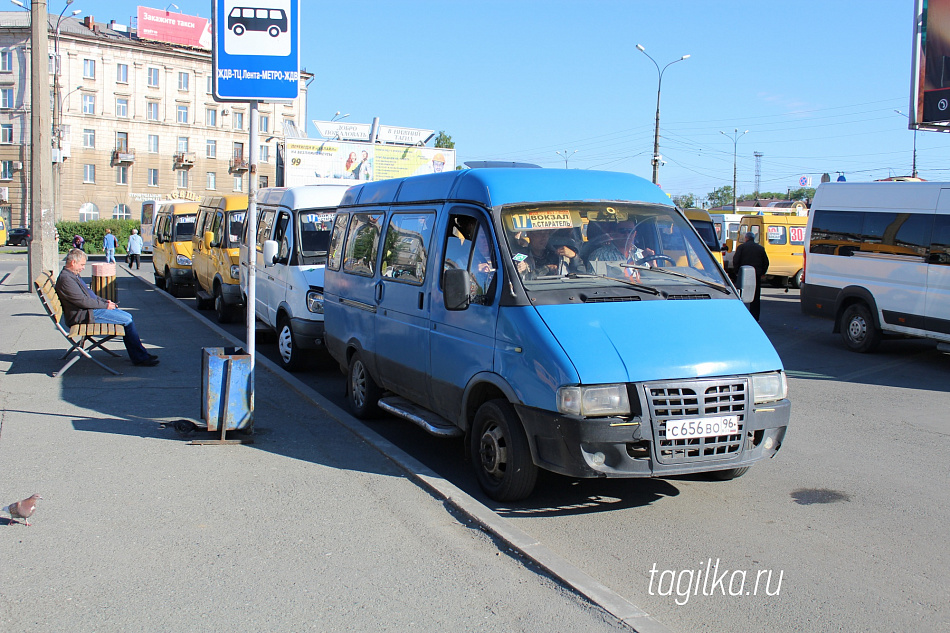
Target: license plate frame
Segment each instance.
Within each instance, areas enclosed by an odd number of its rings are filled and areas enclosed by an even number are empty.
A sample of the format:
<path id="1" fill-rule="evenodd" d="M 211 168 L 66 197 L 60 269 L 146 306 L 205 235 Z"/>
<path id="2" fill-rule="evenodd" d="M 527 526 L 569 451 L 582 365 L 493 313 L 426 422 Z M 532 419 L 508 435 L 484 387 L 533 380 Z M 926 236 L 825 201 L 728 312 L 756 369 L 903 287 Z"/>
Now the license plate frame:
<path id="1" fill-rule="evenodd" d="M 730 416 L 719 416 L 702 418 L 666 420 L 666 440 L 689 440 L 732 435 L 739 434 L 739 420 L 737 415 Z"/>

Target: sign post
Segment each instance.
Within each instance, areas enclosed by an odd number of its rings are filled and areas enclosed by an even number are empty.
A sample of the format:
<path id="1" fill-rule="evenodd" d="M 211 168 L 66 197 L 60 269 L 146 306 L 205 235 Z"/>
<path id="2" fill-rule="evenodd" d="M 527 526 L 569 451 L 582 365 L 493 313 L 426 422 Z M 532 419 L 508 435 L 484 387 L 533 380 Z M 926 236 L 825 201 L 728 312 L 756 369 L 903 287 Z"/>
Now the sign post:
<path id="1" fill-rule="evenodd" d="M 258 187 L 259 122 L 258 101 L 290 101 L 297 98 L 299 91 L 299 0 L 269 0 L 266 8 L 248 7 L 243 0 L 214 0 L 212 18 L 213 98 L 220 102 L 250 102 L 249 151 L 249 176 L 246 242 L 242 248 L 242 257 L 246 257 L 246 324 L 247 348 L 251 364 L 248 385 L 248 400 L 250 413 L 253 421 L 255 383 L 256 329 L 256 249 L 257 227 L 256 199 Z"/>

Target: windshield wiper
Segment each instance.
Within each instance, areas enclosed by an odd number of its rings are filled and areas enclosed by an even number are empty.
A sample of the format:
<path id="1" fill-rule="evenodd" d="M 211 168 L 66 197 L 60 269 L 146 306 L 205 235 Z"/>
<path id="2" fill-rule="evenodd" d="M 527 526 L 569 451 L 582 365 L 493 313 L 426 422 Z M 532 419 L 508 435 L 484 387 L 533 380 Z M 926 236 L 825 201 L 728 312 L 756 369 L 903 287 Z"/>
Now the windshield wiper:
<path id="1" fill-rule="evenodd" d="M 625 268 L 632 268 L 640 270 L 646 270 L 660 272 L 674 276 L 676 276 L 698 282 L 711 287 L 725 294 L 731 294 L 730 290 L 725 286 L 706 280 L 679 272 L 662 268 L 655 268 L 641 265 L 624 263 L 620 265 Z"/>
<path id="2" fill-rule="evenodd" d="M 637 290 L 649 293 L 655 295 L 659 295 L 660 293 L 658 289 L 626 279 L 620 279 L 606 275 L 596 274 L 570 273 L 565 276 L 570 279 L 596 278 L 619 282 L 630 286 Z"/>

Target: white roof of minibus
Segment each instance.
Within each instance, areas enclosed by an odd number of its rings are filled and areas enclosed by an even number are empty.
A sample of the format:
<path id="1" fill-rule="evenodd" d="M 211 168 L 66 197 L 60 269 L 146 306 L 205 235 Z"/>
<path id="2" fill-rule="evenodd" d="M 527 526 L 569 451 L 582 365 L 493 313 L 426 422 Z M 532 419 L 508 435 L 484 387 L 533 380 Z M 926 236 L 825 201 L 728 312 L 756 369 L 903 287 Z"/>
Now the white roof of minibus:
<path id="1" fill-rule="evenodd" d="M 823 183 L 818 186 L 811 209 L 828 210 L 832 209 L 849 210 L 876 210 L 897 209 L 934 211 L 937 206 L 937 201 L 942 189 L 950 189 L 950 183 L 930 182 L 872 182 L 868 183 Z"/>
<path id="2" fill-rule="evenodd" d="M 334 207 L 340 203 L 346 190 L 350 188 L 351 184 L 325 184 L 305 185 L 286 188 L 278 187 L 259 189 L 257 199 L 258 205 L 280 206 L 292 209 L 302 209 Z"/>

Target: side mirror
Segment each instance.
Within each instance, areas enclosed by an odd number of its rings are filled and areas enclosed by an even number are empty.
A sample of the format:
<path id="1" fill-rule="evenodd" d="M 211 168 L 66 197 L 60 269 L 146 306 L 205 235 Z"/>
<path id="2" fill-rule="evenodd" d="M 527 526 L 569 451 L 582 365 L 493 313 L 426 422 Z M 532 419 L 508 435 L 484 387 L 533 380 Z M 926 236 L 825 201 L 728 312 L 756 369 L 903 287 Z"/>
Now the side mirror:
<path id="1" fill-rule="evenodd" d="M 750 266 L 741 266 L 738 272 L 739 287 L 741 300 L 746 304 L 749 304 L 753 301 L 756 287 L 756 272 L 754 267 Z"/>
<path id="2" fill-rule="evenodd" d="M 273 266 L 277 260 L 278 250 L 278 243 L 273 240 L 268 240 L 263 243 L 263 262 L 265 267 Z"/>
<path id="3" fill-rule="evenodd" d="M 205 231 L 203 238 L 204 243 L 204 247 L 207 248 L 211 247 L 214 241 L 214 234 L 210 231 Z"/>
<path id="4" fill-rule="evenodd" d="M 471 275 L 466 269 L 447 269 L 443 275 L 443 282 L 444 304 L 446 309 L 452 311 L 466 310 L 471 303 L 473 298 L 472 292 L 473 280 Z"/>
<path id="5" fill-rule="evenodd" d="M 728 238 L 725 243 L 725 247 L 727 251 L 728 252 L 732 252 L 734 244 L 733 240 L 730 238 Z"/>

